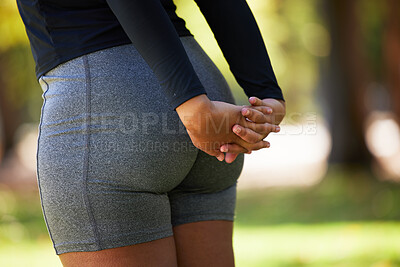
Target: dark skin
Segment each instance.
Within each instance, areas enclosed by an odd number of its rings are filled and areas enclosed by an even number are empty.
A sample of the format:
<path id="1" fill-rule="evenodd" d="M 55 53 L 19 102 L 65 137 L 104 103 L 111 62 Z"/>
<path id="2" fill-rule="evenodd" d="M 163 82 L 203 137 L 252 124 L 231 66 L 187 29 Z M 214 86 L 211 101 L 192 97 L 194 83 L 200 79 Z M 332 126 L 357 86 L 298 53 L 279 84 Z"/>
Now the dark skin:
<path id="1" fill-rule="evenodd" d="M 129 266 L 180 267 L 201 267 L 205 266 L 214 267 L 234 267 L 234 259 L 232 239 L 233 227 L 233 222 L 224 220 L 214 220 L 212 221 L 202 221 L 183 224 L 173 227 L 173 236 L 139 244 L 90 252 L 70 252 L 59 255 L 61 261 L 64 267 L 124 267 Z"/>
<path id="2" fill-rule="evenodd" d="M 194 145 L 208 154 L 217 157 L 220 161 L 224 160 L 229 163 L 233 162 L 239 153 L 251 153 L 251 151 L 269 147 L 269 143 L 263 140 L 270 132 L 279 132 L 279 124 L 282 120 L 285 114 L 285 105 L 284 101 L 269 98 L 263 100 L 253 97 L 249 99 L 251 106 L 238 106 L 223 102 L 215 101 L 211 101 L 203 94 L 190 99 L 179 106 L 176 110 L 188 133 Z"/>
<path id="3" fill-rule="evenodd" d="M 238 124 L 233 126 L 232 131 L 244 140 L 250 143 L 255 143 L 266 138 L 271 131 L 268 131 L 272 124 L 276 126 L 276 132 L 280 132 L 280 127 L 278 126 L 282 121 L 286 113 L 286 106 L 284 101 L 270 98 L 262 99 L 262 100 L 256 97 L 250 97 L 249 101 L 251 105 L 242 109 L 242 115 L 252 121 L 259 125 L 258 131 L 254 131 L 253 129 L 244 127 Z M 228 144 L 222 145 L 220 149 L 221 152 L 226 152 L 225 157 L 225 161 L 229 163 L 234 161 L 239 153 L 246 153 L 244 148 L 237 144 Z"/>

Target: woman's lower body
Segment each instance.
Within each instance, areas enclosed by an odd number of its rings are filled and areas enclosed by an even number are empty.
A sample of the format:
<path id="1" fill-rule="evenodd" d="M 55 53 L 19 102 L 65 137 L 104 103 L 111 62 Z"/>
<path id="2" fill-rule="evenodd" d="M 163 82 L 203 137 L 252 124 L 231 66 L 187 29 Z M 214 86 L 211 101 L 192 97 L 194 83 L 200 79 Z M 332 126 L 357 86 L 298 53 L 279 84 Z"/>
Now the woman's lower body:
<path id="1" fill-rule="evenodd" d="M 194 147 L 177 114 L 169 105 L 156 77 L 131 43 L 101 50 L 67 61 L 41 76 L 39 82 L 43 90 L 43 103 L 39 128 L 37 160 L 38 181 L 45 220 L 57 254 L 97 251 L 134 245 L 172 237 L 177 227 L 192 223 L 209 222 L 232 222 L 235 214 L 236 186 L 243 164 L 243 153 L 231 164 L 219 161 Z M 234 103 L 234 99 L 222 74 L 192 36 L 182 36 L 181 41 L 210 99 Z"/>

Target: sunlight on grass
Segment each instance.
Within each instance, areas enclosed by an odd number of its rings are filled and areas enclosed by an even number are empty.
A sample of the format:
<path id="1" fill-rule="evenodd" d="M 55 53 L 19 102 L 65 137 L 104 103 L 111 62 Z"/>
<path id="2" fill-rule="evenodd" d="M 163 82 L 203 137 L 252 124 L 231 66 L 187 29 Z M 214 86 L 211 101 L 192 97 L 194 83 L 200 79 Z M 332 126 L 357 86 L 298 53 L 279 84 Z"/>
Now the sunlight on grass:
<path id="1" fill-rule="evenodd" d="M 46 240 L 34 242 L 35 241 L 22 240 L 24 241 L 12 244 L 4 244 L 0 245 L 0 266 L 5 267 L 60 267 L 62 266 L 58 258 L 55 253 L 50 240 Z"/>
<path id="2" fill-rule="evenodd" d="M 399 266 L 400 240 L 400 223 L 392 223 L 388 222 L 382 223 L 361 223 L 333 223 L 310 225 L 286 225 L 250 227 L 237 227 L 234 236 L 234 243 L 237 266 L 333 266 L 365 267 L 386 266 Z M 387 265 L 379 265 L 384 263 Z"/>

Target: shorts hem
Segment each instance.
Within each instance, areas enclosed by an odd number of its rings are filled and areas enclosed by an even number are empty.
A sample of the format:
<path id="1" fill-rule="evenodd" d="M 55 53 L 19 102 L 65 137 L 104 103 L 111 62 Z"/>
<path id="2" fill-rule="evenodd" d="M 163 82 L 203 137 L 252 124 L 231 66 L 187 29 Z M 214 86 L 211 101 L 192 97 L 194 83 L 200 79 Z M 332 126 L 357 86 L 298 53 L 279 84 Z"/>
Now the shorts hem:
<path id="1" fill-rule="evenodd" d="M 200 215 L 188 216 L 178 220 L 173 221 L 172 224 L 173 227 L 183 224 L 196 222 L 205 221 L 223 220 L 228 221 L 234 221 L 235 215 L 233 214 L 202 214 L 204 215 Z"/>
<path id="2" fill-rule="evenodd" d="M 171 228 L 163 231 L 148 234 L 138 237 L 137 236 L 125 237 L 122 241 L 121 239 L 115 240 L 101 240 L 101 245 L 94 242 L 84 243 L 72 243 L 56 245 L 54 246 L 57 256 L 64 253 L 75 252 L 92 252 L 107 249 L 115 248 L 133 245 L 162 239 L 167 237 L 174 236 Z"/>

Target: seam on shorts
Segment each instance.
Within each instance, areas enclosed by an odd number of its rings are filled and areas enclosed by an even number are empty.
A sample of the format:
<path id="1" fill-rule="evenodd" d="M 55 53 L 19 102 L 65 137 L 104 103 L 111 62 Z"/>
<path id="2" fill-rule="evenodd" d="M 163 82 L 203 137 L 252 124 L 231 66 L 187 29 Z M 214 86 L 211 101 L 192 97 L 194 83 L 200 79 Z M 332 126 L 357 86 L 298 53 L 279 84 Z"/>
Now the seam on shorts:
<path id="1" fill-rule="evenodd" d="M 46 215 L 45 210 L 43 203 L 42 191 L 41 188 L 39 176 L 39 156 L 38 158 L 39 152 L 39 144 L 41 135 L 41 131 L 43 120 L 44 108 L 47 101 L 46 97 L 46 93 L 47 93 L 49 89 L 49 85 L 48 84 L 43 78 L 44 77 L 40 77 L 39 80 L 42 79 L 42 80 L 46 85 L 46 89 L 43 93 L 43 99 L 44 101 L 41 110 L 41 116 L 39 125 L 38 130 L 37 149 L 36 154 L 36 161 L 37 179 L 41 204 L 44 220 L 50 236 L 50 238 L 53 244 L 54 249 L 56 249 L 55 244 L 48 222 Z"/>
<path id="2" fill-rule="evenodd" d="M 91 76 L 88 59 L 88 55 L 83 55 L 83 61 L 85 72 L 85 131 L 84 135 L 85 139 L 85 145 L 83 165 L 83 188 L 82 195 L 86 209 L 88 214 L 96 244 L 100 250 L 102 248 L 97 227 L 88 195 L 88 181 L 89 164 L 90 142 L 90 136 L 91 114 Z"/>

